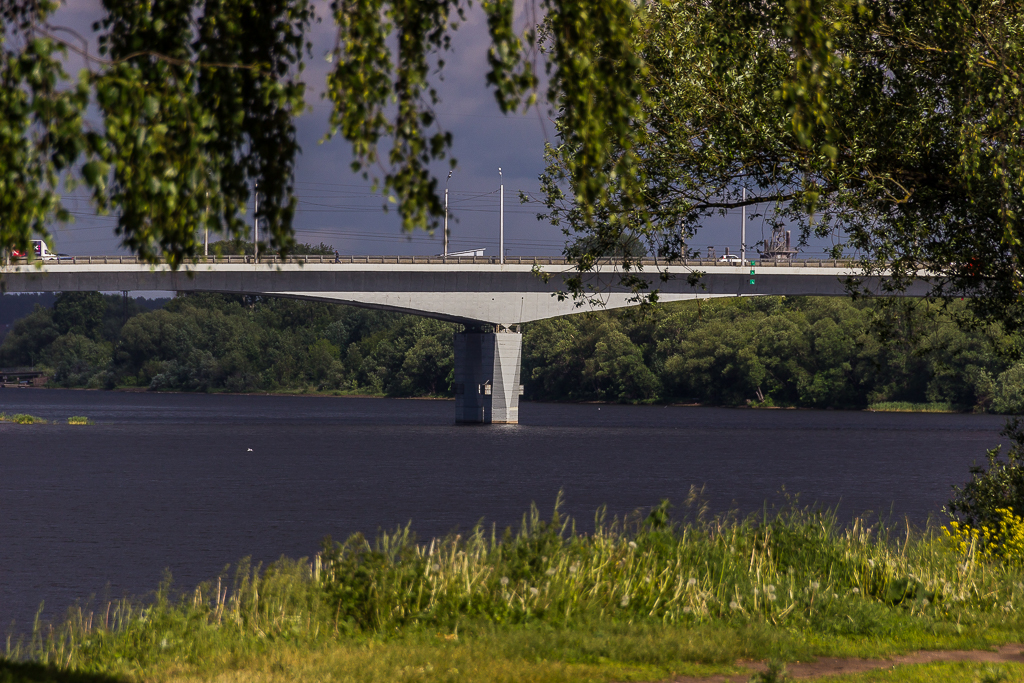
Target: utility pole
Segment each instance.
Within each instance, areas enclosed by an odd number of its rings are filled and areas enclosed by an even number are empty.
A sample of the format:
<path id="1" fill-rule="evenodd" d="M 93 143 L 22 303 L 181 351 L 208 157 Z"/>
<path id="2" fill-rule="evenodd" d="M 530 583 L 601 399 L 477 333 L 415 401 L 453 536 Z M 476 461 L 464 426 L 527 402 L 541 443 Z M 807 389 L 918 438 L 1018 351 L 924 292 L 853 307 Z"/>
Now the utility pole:
<path id="1" fill-rule="evenodd" d="M 209 202 L 209 193 L 207 189 L 206 194 L 206 206 L 204 220 L 204 257 L 208 257 L 209 235 L 208 224 Z"/>
<path id="2" fill-rule="evenodd" d="M 452 176 L 453 171 L 450 171 L 446 180 L 445 191 L 445 204 L 444 227 L 443 243 L 444 243 L 443 253 L 444 257 L 448 256 L 449 247 L 448 216 L 448 199 L 449 195 L 448 190 L 448 182 Z"/>
<path id="3" fill-rule="evenodd" d="M 254 196 L 255 201 L 254 218 L 254 263 L 258 261 L 258 222 L 259 218 L 258 211 L 258 182 L 256 182 Z"/>
<path id="4" fill-rule="evenodd" d="M 499 191 L 500 197 L 500 229 L 499 252 L 499 263 L 504 265 L 504 230 L 503 213 L 504 209 L 503 190 L 503 179 L 501 166 L 498 168 L 499 173 L 500 185 Z"/>
<path id="5" fill-rule="evenodd" d="M 746 230 L 746 206 L 745 202 L 747 197 L 746 193 L 746 189 L 744 186 L 742 193 L 743 202 L 741 224 L 741 259 L 745 264 L 746 260 L 746 242 L 745 238 Z"/>

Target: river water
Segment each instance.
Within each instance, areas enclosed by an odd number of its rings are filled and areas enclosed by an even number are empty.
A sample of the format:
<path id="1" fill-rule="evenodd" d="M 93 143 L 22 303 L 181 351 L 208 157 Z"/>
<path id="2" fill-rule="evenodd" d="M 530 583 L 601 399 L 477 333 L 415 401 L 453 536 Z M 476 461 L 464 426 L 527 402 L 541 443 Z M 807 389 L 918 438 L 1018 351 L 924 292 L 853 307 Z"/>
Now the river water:
<path id="1" fill-rule="evenodd" d="M 750 512 L 781 501 L 780 490 L 800 494 L 800 501 L 838 507 L 842 519 L 870 511 L 922 524 L 948 500 L 951 484 L 965 481 L 970 464 L 983 461 L 985 450 L 999 443 L 1003 418 L 992 416 L 523 403 L 520 425 L 456 426 L 451 401 L 303 397 L 165 394 L 27 389 L 1 389 L 0 412 L 28 413 L 63 423 L 71 415 L 86 415 L 96 423 L 90 426 L 0 424 L 0 624 L 26 629 L 42 600 L 48 616 L 57 616 L 76 601 L 145 594 L 156 587 L 167 568 L 182 589 L 217 576 L 225 566 L 249 555 L 256 561 L 312 555 L 326 534 L 340 540 L 359 530 L 369 535 L 410 522 L 421 539 L 469 528 L 477 522 L 515 525 L 533 501 L 548 515 L 560 489 L 565 493 L 566 508 L 589 531 L 596 508 L 606 504 L 610 514 L 625 514 L 667 498 L 682 504 L 692 484 L 703 485 L 713 510 Z"/>

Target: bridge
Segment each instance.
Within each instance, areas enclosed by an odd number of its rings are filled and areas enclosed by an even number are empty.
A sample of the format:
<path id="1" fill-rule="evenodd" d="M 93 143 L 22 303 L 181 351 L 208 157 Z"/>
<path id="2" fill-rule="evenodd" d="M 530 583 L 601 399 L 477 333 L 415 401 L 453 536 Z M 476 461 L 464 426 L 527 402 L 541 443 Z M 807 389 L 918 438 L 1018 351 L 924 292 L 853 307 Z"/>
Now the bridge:
<path id="1" fill-rule="evenodd" d="M 251 257 L 234 256 L 211 258 L 173 270 L 166 264 L 148 264 L 128 256 L 83 256 L 39 263 L 16 263 L 0 267 L 0 288 L 7 292 L 140 291 L 208 292 L 284 297 L 324 301 L 430 317 L 464 325 L 466 330 L 454 335 L 455 365 L 456 423 L 517 423 L 522 351 L 520 324 L 584 311 L 620 308 L 638 304 L 632 291 L 620 284 L 622 268 L 609 262 L 580 275 L 569 262 L 555 258 L 507 258 L 503 264 L 489 257 L 334 256 L 261 257 L 258 262 Z M 677 261 L 669 264 L 648 258 L 634 274 L 644 279 L 662 302 L 737 296 L 847 296 L 850 285 L 885 296 L 884 275 L 864 277 L 854 262 L 840 261 L 745 262 L 741 267 L 710 260 Z M 580 302 L 564 295 L 566 279 L 579 275 L 589 296 Z M 901 295 L 924 296 L 931 288 L 926 279 L 915 280 Z"/>

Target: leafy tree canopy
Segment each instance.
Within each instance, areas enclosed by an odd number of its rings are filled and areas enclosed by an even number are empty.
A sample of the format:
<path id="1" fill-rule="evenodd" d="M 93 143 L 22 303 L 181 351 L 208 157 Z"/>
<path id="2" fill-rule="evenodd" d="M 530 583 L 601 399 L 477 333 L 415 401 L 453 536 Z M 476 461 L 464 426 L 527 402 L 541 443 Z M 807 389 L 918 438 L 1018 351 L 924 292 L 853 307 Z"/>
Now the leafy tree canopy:
<path id="1" fill-rule="evenodd" d="M 632 50 L 642 59 L 645 98 L 632 146 L 620 154 L 636 154 L 642 193 L 619 192 L 595 209 L 586 203 L 573 167 L 579 152 L 574 120 L 564 115 L 558 120 L 559 142 L 548 150 L 550 165 L 542 180 L 549 217 L 579 243 L 615 244 L 633 236 L 642 238 L 653 252 L 672 258 L 683 255 L 686 241 L 709 215 L 746 205 L 768 204 L 768 223 L 798 225 L 802 238 L 839 236 L 832 254 L 860 253 L 868 271 L 893 270 L 898 284 L 923 268 L 939 274 L 933 294 L 947 298 L 975 295 L 977 311 L 1020 325 L 1022 191 L 1024 187 L 1024 113 L 1020 67 L 1024 62 L 1024 12 L 1019 2 L 790 0 L 786 2 L 678 1 L 645 4 L 637 11 Z"/>
<path id="2" fill-rule="evenodd" d="M 377 173 L 377 186 L 399 210 L 405 229 L 434 229 L 443 211 L 428 165 L 449 158 L 452 134 L 436 129 L 432 107 L 439 99 L 429 79 L 432 68 L 442 70 L 450 39 L 471 1 L 361 0 L 332 2 L 326 15 L 309 0 L 153 0 L 103 0 L 104 17 L 92 27 L 99 35 L 100 55 L 94 55 L 50 21 L 59 0 L 0 0 L 0 18 L 3 22 L 0 97 L 7 139 L 0 160 L 0 200 L 9 218 L 0 227 L 0 250 L 25 247 L 33 235 L 47 236 L 47 221 L 68 219 L 57 190 L 63 176 L 85 181 L 99 210 L 116 214 L 122 243 L 145 259 L 165 258 L 175 267 L 201 253 L 199 235 L 205 227 L 231 241 L 243 234 L 242 215 L 253 191 L 258 191 L 268 250 L 288 253 L 296 247 L 291 225 L 295 207 L 292 178 L 298 148 L 294 120 L 304 107 L 303 61 L 312 55 L 307 33 L 314 21 L 333 20 L 338 30 L 325 91 L 333 107 L 327 138 L 339 134 L 353 145 L 356 172 Z M 618 148 L 628 147 L 640 95 L 630 74 L 642 67 L 628 39 L 634 28 L 634 6 L 626 0 L 543 0 L 542 7 L 553 30 L 548 38 L 549 99 L 578 112 L 581 145 L 596 173 L 585 174 L 588 191 L 597 199 L 611 178 L 589 159 L 605 160 L 611 150 L 608 134 L 620 138 Z M 536 27 L 517 34 L 513 26 L 513 0 L 482 1 L 492 41 L 487 78 L 504 112 L 535 104 L 539 55 Z M 68 89 L 65 63 L 73 51 L 87 60 L 75 87 Z M 93 104 L 101 115 L 100 127 L 87 126 L 83 113 Z"/>
<path id="3" fill-rule="evenodd" d="M 546 104 L 557 115 L 559 135 L 544 182 L 550 218 L 586 239 L 570 256 L 585 270 L 602 254 L 619 253 L 628 267 L 636 264 L 633 251 L 615 248 L 641 238 L 672 259 L 707 214 L 741 205 L 741 187 L 750 190 L 747 203 L 773 203 L 770 219 L 800 224 L 804 239 L 842 229 L 848 247 L 866 255 L 867 268 L 891 268 L 903 278 L 924 266 L 941 274 L 937 295 L 980 294 L 979 310 L 1016 321 L 1020 294 L 1022 158 L 1021 73 L 1024 12 L 1018 0 L 674 0 L 644 4 L 621 0 L 535 0 L 539 25 L 519 33 L 513 25 L 513 0 L 481 0 L 491 39 L 487 79 L 503 112 L 536 105 L 541 73 L 547 74 Z M 315 21 L 331 20 L 338 31 L 325 91 L 333 109 L 327 136 L 341 135 L 353 146 L 355 172 L 372 175 L 408 229 L 433 229 L 444 212 L 429 165 L 450 159 L 451 133 L 438 128 L 431 109 L 439 97 L 432 84 L 470 0 L 337 0 L 321 11 L 309 0 L 103 0 L 99 55 L 86 55 L 87 67 L 72 84 L 64 64 L 82 45 L 49 23 L 58 0 L 0 0 L 0 116 L 5 123 L 0 133 L 0 249 L 25 248 L 31 235 L 46 235 L 48 221 L 68 219 L 58 194 L 62 178 L 85 180 L 99 209 L 114 213 L 122 242 L 142 257 L 178 265 L 200 254 L 203 225 L 229 240 L 242 234 L 244 208 L 257 184 L 269 250 L 294 250 L 292 173 L 299 149 L 293 119 L 304 108 L 303 60 L 311 56 L 308 31 Z M 99 126 L 87 125 L 84 113 L 92 105 L 99 114 Z"/>

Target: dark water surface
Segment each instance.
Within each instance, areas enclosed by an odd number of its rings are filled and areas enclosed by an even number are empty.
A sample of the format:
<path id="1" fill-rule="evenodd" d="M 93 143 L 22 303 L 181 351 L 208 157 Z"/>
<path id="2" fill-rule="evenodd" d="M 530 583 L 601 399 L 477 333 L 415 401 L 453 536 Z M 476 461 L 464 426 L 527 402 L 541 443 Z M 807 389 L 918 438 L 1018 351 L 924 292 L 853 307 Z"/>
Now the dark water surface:
<path id="1" fill-rule="evenodd" d="M 20 389 L 1 389 L 0 411 L 29 413 L 62 423 L 71 415 L 86 415 L 97 423 L 91 426 L 0 424 L 0 626 L 15 620 L 22 631 L 43 599 L 51 616 L 80 599 L 142 595 L 156 587 L 166 567 L 181 588 L 215 577 L 228 564 L 248 555 L 259 561 L 312 555 L 325 535 L 340 539 L 355 531 L 372 533 L 411 521 L 421 538 L 470 527 L 481 518 L 500 525 L 515 524 L 533 500 L 548 514 L 559 489 L 565 490 L 567 508 L 587 530 L 599 505 L 621 514 L 668 498 L 681 503 L 692 484 L 704 484 L 713 509 L 751 511 L 779 498 L 780 488 L 801 493 L 801 501 L 839 506 L 843 518 L 871 510 L 923 522 L 949 499 L 950 484 L 964 482 L 969 465 L 1000 441 L 1001 417 L 980 415 L 893 414 L 831 411 L 765 411 L 701 408 L 523 404 L 519 426 L 455 426 L 453 402 L 346 398 L 162 394 Z"/>

